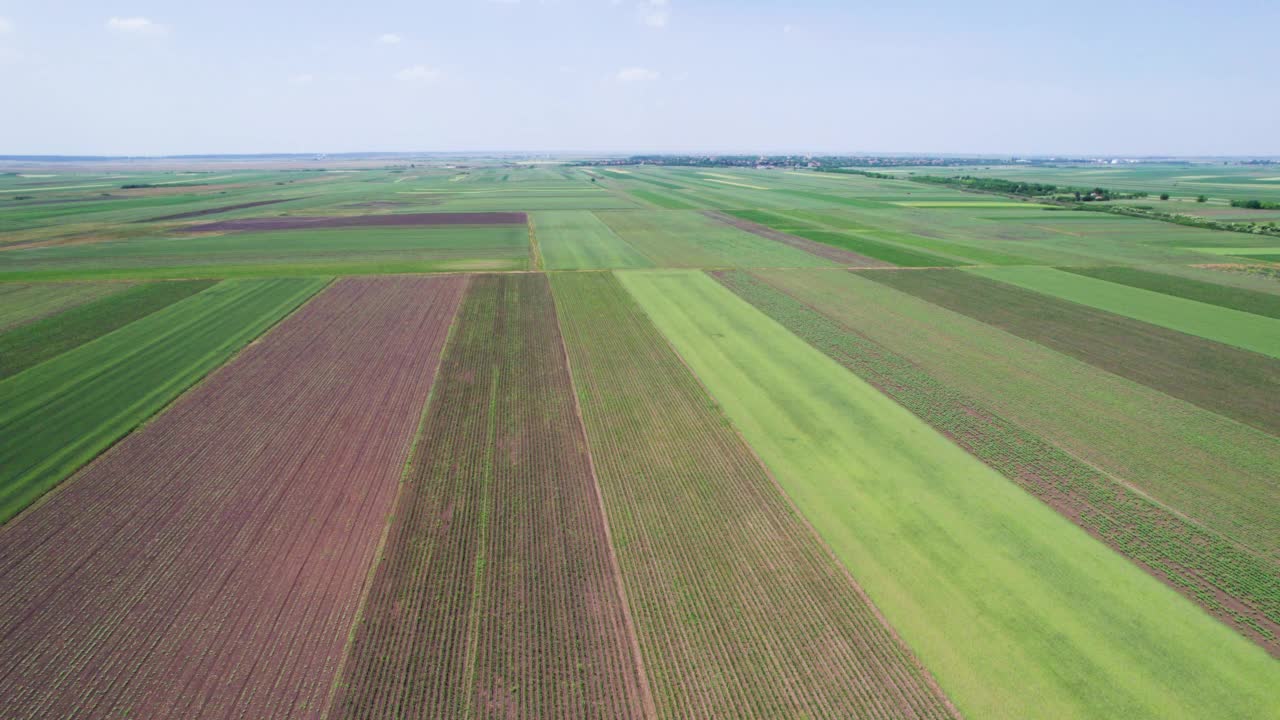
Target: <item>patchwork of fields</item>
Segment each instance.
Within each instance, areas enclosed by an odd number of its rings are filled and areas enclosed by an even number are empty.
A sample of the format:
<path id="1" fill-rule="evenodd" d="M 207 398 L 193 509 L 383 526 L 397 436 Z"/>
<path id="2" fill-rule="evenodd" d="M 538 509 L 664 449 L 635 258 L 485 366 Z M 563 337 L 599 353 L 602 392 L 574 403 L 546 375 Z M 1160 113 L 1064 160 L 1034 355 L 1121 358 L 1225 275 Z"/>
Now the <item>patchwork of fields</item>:
<path id="1" fill-rule="evenodd" d="M 1280 716 L 1280 272 L 1275 238 L 1059 208 L 893 178 L 741 168 L 606 167 L 488 161 L 345 170 L 64 171 L 0 177 L 0 717 L 540 718 L 1255 718 Z M 1184 179 L 1154 170 L 1063 184 L 1261 184 L 1220 171 Z"/>

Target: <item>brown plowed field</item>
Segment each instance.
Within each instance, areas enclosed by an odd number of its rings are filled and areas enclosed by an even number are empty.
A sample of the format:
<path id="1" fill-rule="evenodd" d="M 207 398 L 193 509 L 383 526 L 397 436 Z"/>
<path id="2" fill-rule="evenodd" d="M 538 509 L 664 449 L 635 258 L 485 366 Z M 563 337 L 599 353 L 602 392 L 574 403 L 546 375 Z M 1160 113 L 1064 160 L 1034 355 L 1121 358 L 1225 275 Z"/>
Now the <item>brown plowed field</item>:
<path id="1" fill-rule="evenodd" d="M 645 685 L 630 637 L 567 370 L 553 303 L 545 275 L 477 276 L 464 304 L 446 354 L 411 468 L 331 712 L 339 718 L 643 718 Z"/>
<path id="2" fill-rule="evenodd" d="M 786 233 L 755 222 L 735 217 L 719 211 L 707 210 L 702 213 L 713 219 L 759 236 L 779 242 L 848 267 L 893 267 L 892 264 L 829 245 Z"/>
<path id="3" fill-rule="evenodd" d="M 464 212 L 460 213 L 415 213 L 373 214 L 346 216 L 290 216 L 249 218 L 235 219 L 184 227 L 183 231 L 200 232 L 260 231 L 361 227 L 411 227 L 465 225 L 526 225 L 526 214 L 522 212 Z"/>
<path id="4" fill-rule="evenodd" d="M 5 718 L 282 718 L 317 717 L 328 694 L 391 505 L 449 325 L 466 284 L 465 278 L 340 280 L 166 411 L 72 478 L 44 504 L 0 528 L 0 713 Z"/>

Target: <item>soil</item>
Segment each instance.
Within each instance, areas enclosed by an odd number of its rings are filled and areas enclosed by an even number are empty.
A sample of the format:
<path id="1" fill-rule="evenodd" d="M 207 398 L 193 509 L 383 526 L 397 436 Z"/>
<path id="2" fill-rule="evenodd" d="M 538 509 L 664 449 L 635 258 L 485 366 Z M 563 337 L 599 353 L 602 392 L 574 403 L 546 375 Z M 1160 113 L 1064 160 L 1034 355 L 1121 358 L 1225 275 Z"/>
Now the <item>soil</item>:
<path id="1" fill-rule="evenodd" d="M 394 495 L 449 326 L 467 279 L 456 277 L 340 280 L 163 412 L 78 473 L 41 505 L 0 528 L 0 693 L 3 717 L 312 718 L 330 689 Z"/>

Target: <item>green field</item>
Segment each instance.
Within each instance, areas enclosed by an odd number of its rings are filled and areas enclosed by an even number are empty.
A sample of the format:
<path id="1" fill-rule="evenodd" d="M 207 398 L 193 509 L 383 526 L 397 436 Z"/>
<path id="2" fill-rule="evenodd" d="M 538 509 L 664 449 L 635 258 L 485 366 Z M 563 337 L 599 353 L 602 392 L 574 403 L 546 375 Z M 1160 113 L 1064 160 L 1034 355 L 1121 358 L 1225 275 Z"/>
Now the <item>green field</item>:
<path id="1" fill-rule="evenodd" d="M 1280 298 L 1277 294 L 1243 287 L 1232 287 L 1205 280 L 1135 268 L 1104 267 L 1100 268 L 1073 268 L 1071 272 L 1099 279 L 1249 313 L 1280 319 Z M 1220 273 L 1213 279 L 1223 279 Z"/>
<path id="2" fill-rule="evenodd" d="M 657 267 L 810 267 L 832 265 L 830 261 L 715 221 L 696 212 L 672 210 L 668 211 L 629 211 L 601 212 L 595 213 L 615 234 L 651 260 Z"/>
<path id="3" fill-rule="evenodd" d="M 209 287 L 213 281 L 176 281 L 125 287 L 120 291 L 100 299 L 77 306 L 63 312 L 0 334 L 0 380 L 81 345 Z"/>
<path id="4" fill-rule="evenodd" d="M 572 211 L 548 211 L 534 213 L 532 217 L 545 268 L 553 270 L 646 267 L 654 263 L 620 238 L 591 211 L 576 210 Z"/>
<path id="5" fill-rule="evenodd" d="M 9 519 L 166 404 L 324 286 L 323 279 L 224 282 L 171 305 L 51 360 L 0 382 L 0 509 L 0 521 Z"/>
<path id="6" fill-rule="evenodd" d="M 1267 355 L 1273 358 L 1280 358 L 1280 320 L 1094 278 L 1043 267 L 1021 268 L 987 268 L 971 270 L 976 274 L 1084 305 Z"/>
<path id="7" fill-rule="evenodd" d="M 1218 623 L 925 426 L 913 416 L 705 276 L 697 273 L 623 273 L 623 283 L 700 377 L 806 515 L 967 715 L 986 717 L 1251 717 L 1280 711 L 1277 698 L 1266 689 L 1280 681 L 1280 669 L 1265 653 Z M 1204 648 L 1214 647 L 1214 665 L 1203 664 Z"/>
<path id="8" fill-rule="evenodd" d="M 1264 639 L 1280 635 L 1280 576 L 1268 560 L 1241 546 L 1236 539 L 1212 531 L 1074 455 L 1066 448 L 997 412 L 983 399 L 993 393 L 969 394 L 943 379 L 918 352 L 911 358 L 871 339 L 874 329 L 849 309 L 860 281 L 849 275 L 780 271 L 753 274 L 737 271 L 715 273 L 717 280 L 784 327 L 879 390 L 973 455 L 1160 579 L 1250 637 Z M 911 335 L 919 330 L 900 315 L 885 325 Z M 944 338 L 937 332 L 919 334 L 940 341 Z M 994 378 L 993 389 L 1000 391 L 999 380 Z M 895 305 L 910 305 L 911 300 L 903 299 Z M 860 303 L 878 309 L 880 303 Z M 947 354 L 960 359 L 953 348 Z"/>
<path id="9" fill-rule="evenodd" d="M 1194 207 L 1196 195 L 1205 194 L 1212 200 L 1237 199 L 1254 199 L 1280 201 L 1280 184 L 1274 180 L 1280 173 L 1275 167 L 1230 165 L 1205 162 L 1184 162 L 1180 163 L 1111 166 L 1101 165 L 1028 167 L 1014 166 L 967 167 L 965 173 L 1009 179 L 1089 187 L 1097 186 L 1128 191 L 1144 191 L 1156 196 L 1163 191 L 1171 194 L 1170 204 L 1185 200 Z"/>
<path id="10" fill-rule="evenodd" d="M 864 239 L 902 246 L 929 253 L 937 265 L 981 264 L 1004 265 L 1019 265 L 1032 263 L 1029 258 L 1007 253 L 994 246 L 981 247 L 970 240 L 944 240 L 922 234 L 895 229 L 865 212 L 857 214 L 853 211 L 843 210 L 824 212 L 796 210 L 787 215 L 793 219 L 855 235 Z M 943 256 L 947 261 L 936 260 Z"/>
<path id="11" fill-rule="evenodd" d="M 1280 434 L 1280 395 L 1274 391 L 1280 381 L 1280 364 L 1272 357 L 1163 327 L 962 271 L 925 271 L 864 276 L 1089 363 L 1100 368 L 1274 434 Z M 1247 315 L 1251 319 L 1274 322 L 1269 318 Z M 1163 300 L 1177 299 L 1152 293 Z"/>
<path id="12" fill-rule="evenodd" d="M 105 275 L 151 277 L 169 272 L 178 278 L 187 275 L 191 268 L 204 268 L 205 277 L 216 277 L 223 267 L 232 273 L 249 268 L 278 268 L 274 274 L 290 274 L 300 269 L 364 265 L 385 267 L 391 272 L 422 272 L 437 269 L 460 270 L 514 270 L 528 267 L 529 243 L 525 226 L 491 227 L 371 228 L 325 229 L 150 237 L 68 246 L 13 249 L 6 254 L 8 262 L 0 268 L 0 280 L 9 277 L 85 276 L 94 277 Z"/>
<path id="13" fill-rule="evenodd" d="M 902 243 L 886 242 L 867 232 L 850 232 L 847 228 L 801 220 L 797 214 L 785 214 L 774 211 L 748 210 L 744 211 L 729 211 L 736 216 L 787 233 L 903 267 L 932 267 L 953 266 L 963 264 L 960 260 L 911 249 L 912 242 Z"/>
<path id="14" fill-rule="evenodd" d="M 0 285 L 0 332 L 46 317 L 87 302 L 126 290 L 131 286 L 125 283 L 45 283 L 28 285 L 16 284 Z"/>
<path id="15" fill-rule="evenodd" d="M 922 716 L 941 716 L 939 702 L 835 562 L 819 544 L 742 440 L 637 304 L 610 274 L 562 274 L 553 279 L 571 365 L 628 596 L 632 598 L 638 633 L 661 717 L 681 717 L 692 711 L 710 717 L 734 716 L 748 707 L 779 708 L 781 698 L 794 694 L 793 710 L 803 715 L 853 711 L 863 717 L 886 717 L 886 710 L 866 700 L 883 681 L 900 683 L 903 705 Z M 709 665 L 732 669 L 720 675 L 702 671 Z"/>
<path id="16" fill-rule="evenodd" d="M 957 391 L 979 399 L 988 407 L 1148 496 L 1274 561 L 1280 558 L 1280 546 L 1275 541 L 1280 524 L 1273 509 L 1280 500 L 1273 483 L 1273 467 L 1280 462 L 1280 439 L 1062 352 L 913 295 L 920 287 L 940 284 L 933 278 L 899 274 L 770 272 L 762 274 L 767 281 L 907 359 Z M 1152 362 L 1140 355 L 1135 361 L 1147 366 Z M 995 302 L 1014 302 L 997 295 Z"/>
<path id="17" fill-rule="evenodd" d="M 976 164 L 956 157 L 856 160 L 852 171 L 829 172 L 830 157 L 385 154 L 248 158 L 0 160 L 0 589 L 0 679 L 0 693 L 19 716 L 140 715 L 373 718 L 430 715 L 595 718 L 1256 718 L 1280 715 L 1280 259 L 1266 211 L 1229 206 L 1230 199 L 1280 197 L 1280 170 L 1266 161 Z M 309 319 L 271 370 L 329 391 L 285 400 L 280 413 L 337 429 L 331 439 L 285 425 L 260 439 L 171 406 L 211 375 L 235 398 L 222 366 L 302 306 Z M 363 371 L 338 357 L 356 341 L 348 313 L 361 306 L 363 353 L 392 369 L 421 366 L 413 396 L 357 397 Z M 357 479 L 375 455 L 398 469 L 343 501 L 303 492 L 315 462 Z M 964 174 L 1150 195 L 1076 202 L 1071 194 L 988 182 L 1011 195 L 957 189 Z M 202 465 L 145 475 L 155 437 L 173 459 L 197 436 Z M 182 654 L 188 634 L 233 617 L 241 641 Z M 353 426 L 341 418 L 352 407 L 401 407 L 421 418 L 416 439 L 381 410 Z M 496 212 L 516 215 L 410 221 L 377 215 Z M 244 695 L 234 679 L 249 663 L 271 692 Z M 425 295 L 408 289 L 424 279 L 352 276 L 442 274 Z M 117 609 L 97 600 L 105 581 L 130 598 Z M 181 490 L 192 479 L 223 489 L 199 500 Z M 1097 210 L 1141 208 L 1186 215 L 1142 218 Z M 41 675 L 63 653 L 75 668 L 47 681 Z M 432 353 L 403 354 L 411 338 L 430 335 Z M 472 478 L 441 495 L 431 478 Z M 129 548 L 75 538 L 115 538 L 124 527 Z M 330 355 L 321 377 L 293 376 Z"/>

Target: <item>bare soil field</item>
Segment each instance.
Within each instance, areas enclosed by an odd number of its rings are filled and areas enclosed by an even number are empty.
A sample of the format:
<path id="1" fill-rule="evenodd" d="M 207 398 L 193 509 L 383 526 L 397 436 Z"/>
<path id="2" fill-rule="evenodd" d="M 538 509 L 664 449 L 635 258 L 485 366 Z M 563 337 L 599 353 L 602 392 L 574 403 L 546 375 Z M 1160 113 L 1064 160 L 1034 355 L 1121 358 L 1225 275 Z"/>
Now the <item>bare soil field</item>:
<path id="1" fill-rule="evenodd" d="M 0 528 L 0 690 L 5 718 L 204 717 L 289 718 L 317 716 L 329 690 L 389 511 L 449 325 L 467 280 L 459 276 L 428 279 L 350 279 L 332 286 L 162 414 L 78 473 L 43 503 Z"/>

